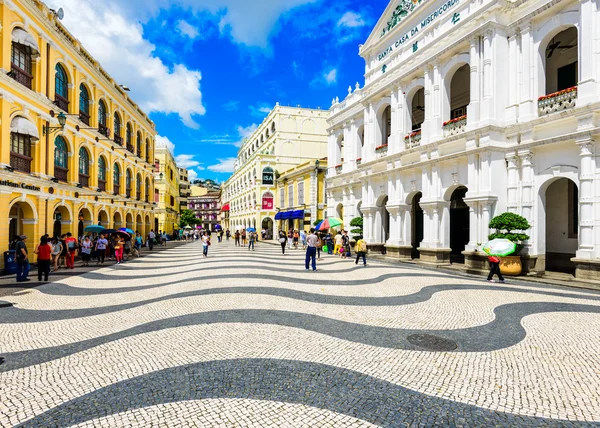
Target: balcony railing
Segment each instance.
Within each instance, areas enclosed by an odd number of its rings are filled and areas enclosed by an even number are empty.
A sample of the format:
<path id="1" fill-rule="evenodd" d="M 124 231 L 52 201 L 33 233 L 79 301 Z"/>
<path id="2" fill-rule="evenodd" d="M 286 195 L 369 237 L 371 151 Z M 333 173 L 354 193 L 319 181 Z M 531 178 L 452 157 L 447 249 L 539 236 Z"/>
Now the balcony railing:
<path id="1" fill-rule="evenodd" d="M 136 192 L 136 198 L 139 202 L 141 199 L 141 192 L 137 191 L 139 192 Z"/>
<path id="2" fill-rule="evenodd" d="M 342 165 L 340 164 L 341 165 L 336 165 L 335 168 L 336 174 L 338 174 L 342 173 Z"/>
<path id="3" fill-rule="evenodd" d="M 10 165 L 14 170 L 27 173 L 31 173 L 31 164 L 32 158 L 30 157 L 15 153 L 10 153 Z"/>
<path id="4" fill-rule="evenodd" d="M 115 195 L 119 195 L 120 193 L 120 185 L 118 184 L 114 184 L 113 186 L 114 188 L 114 192 L 113 192 Z"/>
<path id="5" fill-rule="evenodd" d="M 132 194 L 131 188 L 126 188 L 126 197 L 130 198 L 131 196 L 131 192 Z"/>
<path id="6" fill-rule="evenodd" d="M 81 174 L 80 172 L 79 177 L 79 184 L 85 187 L 89 187 L 89 175 Z"/>
<path id="7" fill-rule="evenodd" d="M 135 149 L 133 145 L 131 144 L 127 144 L 126 146 L 128 151 L 132 153 L 135 153 Z"/>
<path id="8" fill-rule="evenodd" d="M 577 98 L 578 87 L 574 86 L 554 93 L 543 96 L 538 99 L 538 111 L 540 116 L 556 112 L 575 107 L 575 103 Z"/>
<path id="9" fill-rule="evenodd" d="M 138 158 L 142 159 L 140 158 L 142 158 L 142 153 L 140 149 L 138 149 L 136 153 Z"/>
<path id="10" fill-rule="evenodd" d="M 101 134 L 107 137 L 111 136 L 110 135 L 110 129 L 105 126 L 106 125 L 99 124 L 98 131 Z"/>
<path id="11" fill-rule="evenodd" d="M 106 191 L 106 181 L 104 180 L 98 180 L 98 187 L 100 191 Z"/>
<path id="12" fill-rule="evenodd" d="M 54 175 L 56 179 L 62 182 L 68 182 L 68 169 L 61 167 L 55 165 L 55 170 Z"/>
<path id="13" fill-rule="evenodd" d="M 79 115 L 79 119 L 84 123 L 89 126 L 90 122 L 90 115 L 80 110 Z"/>
<path id="14" fill-rule="evenodd" d="M 11 77 L 19 83 L 28 88 L 28 89 L 32 89 L 32 84 L 33 76 L 28 73 L 15 65 L 11 63 Z"/>
<path id="15" fill-rule="evenodd" d="M 443 123 L 444 136 L 446 137 L 458 134 L 464 132 L 467 122 L 467 117 L 468 116 L 464 115 Z"/>
<path id="16" fill-rule="evenodd" d="M 61 96 L 57 94 L 55 96 L 55 100 L 54 104 L 61 109 L 66 112 L 68 112 L 69 101 Z"/>
<path id="17" fill-rule="evenodd" d="M 388 144 L 383 144 L 385 145 L 377 146 L 375 149 L 376 155 L 378 155 L 378 157 L 382 157 L 387 155 L 388 149 Z"/>
<path id="18" fill-rule="evenodd" d="M 357 158 L 356 161 L 356 165 L 358 165 L 356 166 L 361 165 L 362 161 L 362 158 Z"/>
<path id="19" fill-rule="evenodd" d="M 421 129 L 419 129 L 405 136 L 405 145 L 406 149 L 408 149 L 419 146 L 421 141 L 422 133 L 421 134 Z"/>
<path id="20" fill-rule="evenodd" d="M 123 140 L 120 136 L 115 134 L 113 139 L 115 143 L 121 146 L 123 145 Z"/>

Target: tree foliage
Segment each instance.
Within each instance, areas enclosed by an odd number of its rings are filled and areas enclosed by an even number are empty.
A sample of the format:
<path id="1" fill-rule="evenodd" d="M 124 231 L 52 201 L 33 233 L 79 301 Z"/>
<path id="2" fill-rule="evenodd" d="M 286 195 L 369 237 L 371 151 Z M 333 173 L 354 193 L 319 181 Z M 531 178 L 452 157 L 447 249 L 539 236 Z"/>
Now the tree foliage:
<path id="1" fill-rule="evenodd" d="M 524 246 L 520 243 L 529 239 L 529 235 L 522 232 L 527 230 L 531 227 L 526 218 L 510 212 L 506 212 L 495 217 L 490 221 L 489 226 L 491 229 L 495 229 L 495 232 L 490 234 L 488 238 L 491 240 L 498 238 L 507 239 L 517 244 L 517 254 Z"/>
<path id="2" fill-rule="evenodd" d="M 354 227 L 350 232 L 355 240 L 358 240 L 363 238 L 363 218 L 361 217 L 356 217 L 351 220 L 350 225 Z"/>
<path id="3" fill-rule="evenodd" d="M 180 217 L 180 227 L 191 226 L 193 226 L 201 223 L 201 221 L 197 218 L 194 212 L 188 209 L 185 209 L 181 212 Z"/>
<path id="4" fill-rule="evenodd" d="M 356 227 L 360 227 L 362 230 L 363 224 L 363 218 L 361 217 L 356 217 L 351 220 L 350 225 Z"/>

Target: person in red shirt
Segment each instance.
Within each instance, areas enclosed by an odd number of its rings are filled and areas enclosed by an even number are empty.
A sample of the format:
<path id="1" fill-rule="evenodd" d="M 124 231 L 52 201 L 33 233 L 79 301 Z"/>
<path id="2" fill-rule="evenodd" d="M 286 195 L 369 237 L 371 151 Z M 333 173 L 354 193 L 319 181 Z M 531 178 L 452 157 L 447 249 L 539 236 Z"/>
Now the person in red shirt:
<path id="1" fill-rule="evenodd" d="M 43 236 L 39 245 L 35 248 L 34 252 L 38 257 L 38 280 L 42 282 L 42 274 L 44 278 L 44 281 L 48 281 L 48 277 L 50 270 L 52 248 L 48 241 L 47 237 Z"/>
<path id="2" fill-rule="evenodd" d="M 70 232 L 68 232 L 66 237 L 65 242 L 67 249 L 67 254 L 66 258 L 67 268 L 74 269 L 74 261 L 78 245 L 77 239 L 74 238 Z"/>

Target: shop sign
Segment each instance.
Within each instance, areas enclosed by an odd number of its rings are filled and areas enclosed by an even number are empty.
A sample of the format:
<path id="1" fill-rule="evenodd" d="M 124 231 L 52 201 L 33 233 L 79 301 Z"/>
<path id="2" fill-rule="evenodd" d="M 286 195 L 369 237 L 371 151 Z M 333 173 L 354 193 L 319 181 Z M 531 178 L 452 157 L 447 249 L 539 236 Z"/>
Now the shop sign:
<path id="1" fill-rule="evenodd" d="M 437 20 L 440 16 L 444 15 L 448 11 L 456 6 L 460 3 L 460 0 L 448 0 L 436 9 L 429 15 L 423 19 L 421 23 L 405 33 L 394 43 L 378 54 L 377 58 L 378 62 L 383 60 L 396 50 L 418 35 L 420 31 L 421 31 Z M 451 19 L 452 23 L 455 24 L 460 20 L 460 14 L 454 14 Z M 415 52 L 415 45 L 413 45 L 413 52 Z"/>
<path id="2" fill-rule="evenodd" d="M 270 196 L 263 196 L 262 201 L 262 209 L 265 210 L 273 210 L 274 204 L 274 199 L 272 195 Z"/>
<path id="3" fill-rule="evenodd" d="M 262 176 L 262 184 L 265 185 L 273 185 L 274 183 L 274 172 L 272 168 L 268 167 L 267 167 L 263 169 Z"/>
<path id="4" fill-rule="evenodd" d="M 8 180 L 0 180 L 0 186 L 4 186 L 16 188 L 20 188 L 26 190 L 37 191 L 41 191 L 41 188 L 36 186 L 25 184 L 27 183 L 18 183 L 12 182 Z"/>

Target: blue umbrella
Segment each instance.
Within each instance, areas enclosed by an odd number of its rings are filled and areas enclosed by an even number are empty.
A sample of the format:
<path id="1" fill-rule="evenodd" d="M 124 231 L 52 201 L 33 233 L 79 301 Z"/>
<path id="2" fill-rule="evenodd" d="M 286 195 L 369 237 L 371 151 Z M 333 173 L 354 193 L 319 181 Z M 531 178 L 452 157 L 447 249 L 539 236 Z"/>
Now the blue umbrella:
<path id="1" fill-rule="evenodd" d="M 119 228 L 119 231 L 122 231 L 128 233 L 128 234 L 133 235 L 135 233 L 132 229 L 128 228 Z"/>
<path id="2" fill-rule="evenodd" d="M 221 225 L 217 224 L 216 226 L 215 224 L 215 229 L 218 229 L 216 230 L 222 229 Z"/>
<path id="3" fill-rule="evenodd" d="M 320 228 L 322 224 L 324 221 L 325 220 L 321 220 L 315 227 L 315 230 L 320 230 Z"/>
<path id="4" fill-rule="evenodd" d="M 98 233 L 104 230 L 105 228 L 104 226 L 100 225 L 92 225 L 88 226 L 84 229 L 86 233 L 87 232 Z"/>
<path id="5" fill-rule="evenodd" d="M 246 229 L 246 231 L 254 233 L 252 232 L 256 232 L 256 229 L 252 227 L 250 227 Z"/>

